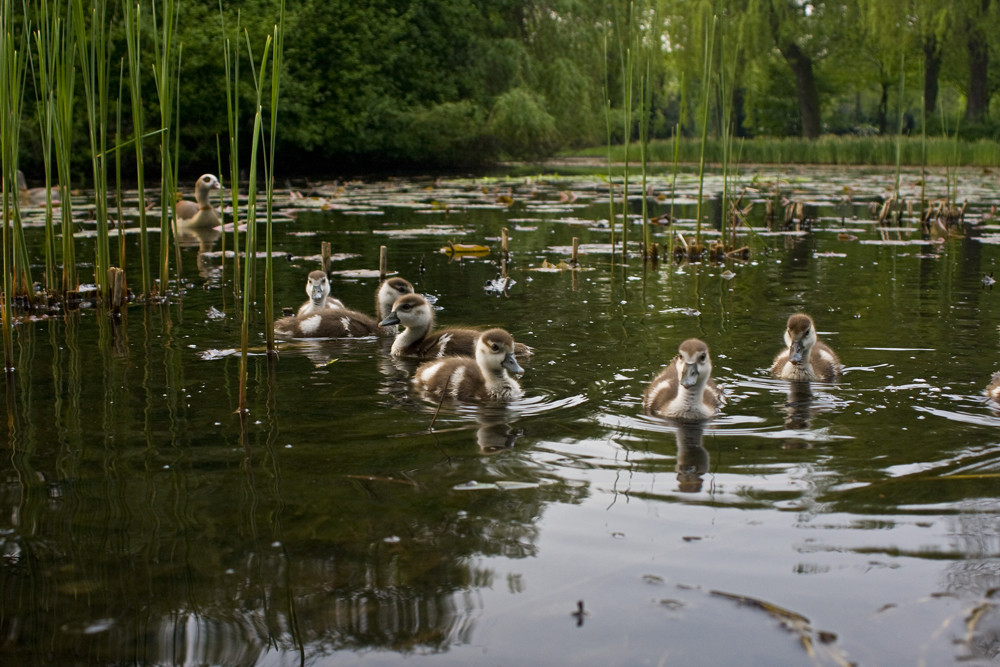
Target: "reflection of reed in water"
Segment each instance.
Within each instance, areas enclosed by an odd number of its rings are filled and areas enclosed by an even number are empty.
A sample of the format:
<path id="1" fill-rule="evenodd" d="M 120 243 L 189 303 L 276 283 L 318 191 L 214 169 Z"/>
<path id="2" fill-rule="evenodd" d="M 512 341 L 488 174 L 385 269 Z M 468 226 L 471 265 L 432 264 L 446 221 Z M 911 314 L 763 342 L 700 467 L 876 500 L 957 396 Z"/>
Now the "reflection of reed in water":
<path id="1" fill-rule="evenodd" d="M 703 476 L 709 469 L 710 457 L 708 452 L 703 445 L 704 426 L 698 422 L 688 424 L 679 424 L 675 432 L 678 452 L 676 466 L 678 485 L 678 491 L 686 493 L 696 493 L 702 490 Z"/>

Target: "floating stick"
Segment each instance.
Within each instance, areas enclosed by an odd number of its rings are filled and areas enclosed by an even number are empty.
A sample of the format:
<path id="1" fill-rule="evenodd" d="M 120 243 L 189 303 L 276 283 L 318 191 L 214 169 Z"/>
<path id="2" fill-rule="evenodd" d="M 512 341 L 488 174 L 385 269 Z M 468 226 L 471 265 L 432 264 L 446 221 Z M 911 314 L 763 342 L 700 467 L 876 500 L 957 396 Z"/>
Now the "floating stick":
<path id="1" fill-rule="evenodd" d="M 572 246 L 571 263 L 573 267 L 579 266 L 578 265 L 579 237 L 573 237 L 572 242 Z"/>
<path id="2" fill-rule="evenodd" d="M 321 248 L 322 268 L 324 272 L 328 274 L 330 266 L 331 246 L 330 242 L 324 240 L 321 244 Z"/>
<path id="3" fill-rule="evenodd" d="M 384 281 L 387 275 L 387 247 L 383 245 L 384 246 L 380 246 L 379 269 L 380 277 L 380 281 Z"/>

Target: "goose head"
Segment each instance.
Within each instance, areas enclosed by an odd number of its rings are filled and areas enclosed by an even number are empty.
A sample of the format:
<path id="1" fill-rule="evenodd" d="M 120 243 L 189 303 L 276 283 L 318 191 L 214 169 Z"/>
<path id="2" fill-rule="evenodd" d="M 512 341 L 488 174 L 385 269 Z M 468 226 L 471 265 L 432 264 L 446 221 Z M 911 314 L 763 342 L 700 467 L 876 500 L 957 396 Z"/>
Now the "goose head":
<path id="1" fill-rule="evenodd" d="M 323 306 L 327 298 L 330 294 L 330 286 L 328 278 L 325 272 L 321 270 L 315 270 L 308 275 L 305 290 L 312 303 L 317 306 Z"/>
<path id="2" fill-rule="evenodd" d="M 808 362 L 811 349 L 817 343 L 817 337 L 813 320 L 806 314 L 795 314 L 788 318 L 784 339 L 789 351 L 788 359 L 791 364 L 796 365 Z"/>
<path id="3" fill-rule="evenodd" d="M 380 326 L 402 325 L 407 328 L 422 329 L 430 329 L 434 323 L 434 316 L 432 308 L 423 295 L 415 294 L 405 294 L 397 299 L 393 305 L 390 313 L 380 322 Z"/>
<path id="4" fill-rule="evenodd" d="M 476 357 L 477 363 L 483 371 L 487 371 L 499 374 L 505 369 L 516 375 L 521 375 L 524 371 L 517 362 L 514 355 L 514 339 L 508 332 L 502 329 L 492 329 L 486 331 L 479 337 L 476 347 Z"/>
<path id="5" fill-rule="evenodd" d="M 708 380 L 711 374 L 712 366 L 708 346 L 699 339 L 688 339 L 678 347 L 677 365 L 681 386 L 690 389 L 704 385 Z"/>
<path id="6" fill-rule="evenodd" d="M 210 200 L 210 195 L 213 190 L 219 190 L 221 185 L 217 177 L 211 174 L 204 174 L 196 181 L 195 188 L 195 196 L 199 204 L 203 207 L 211 207 Z"/>

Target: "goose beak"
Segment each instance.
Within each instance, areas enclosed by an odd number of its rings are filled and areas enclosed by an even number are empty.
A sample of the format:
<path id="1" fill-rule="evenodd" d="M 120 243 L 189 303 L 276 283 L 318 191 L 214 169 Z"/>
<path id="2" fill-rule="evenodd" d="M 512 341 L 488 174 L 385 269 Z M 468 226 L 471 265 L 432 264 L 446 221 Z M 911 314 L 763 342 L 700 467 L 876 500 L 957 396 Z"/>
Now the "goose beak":
<path id="1" fill-rule="evenodd" d="M 804 354 L 804 348 L 801 341 L 793 341 L 789 348 L 789 362 L 795 365 L 802 363 Z"/>
<path id="2" fill-rule="evenodd" d="M 687 388 L 694 387 L 697 383 L 699 374 L 697 364 L 684 364 L 681 379 L 681 385 Z"/>
<path id="3" fill-rule="evenodd" d="M 518 375 L 525 373 L 523 369 L 517 362 L 513 353 L 507 353 L 501 365 L 509 371 Z"/>
<path id="4" fill-rule="evenodd" d="M 400 324 L 400 320 L 397 315 L 395 311 L 393 311 L 384 319 L 378 324 L 381 326 L 387 326 L 396 325 Z"/>

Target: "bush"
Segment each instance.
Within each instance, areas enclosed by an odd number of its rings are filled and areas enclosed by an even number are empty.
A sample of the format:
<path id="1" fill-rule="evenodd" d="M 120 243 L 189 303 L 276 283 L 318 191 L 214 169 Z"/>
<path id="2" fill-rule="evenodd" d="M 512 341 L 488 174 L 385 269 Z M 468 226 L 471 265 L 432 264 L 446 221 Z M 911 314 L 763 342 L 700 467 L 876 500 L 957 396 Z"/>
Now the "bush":
<path id="1" fill-rule="evenodd" d="M 558 134 L 555 120 L 545 109 L 544 101 L 532 91 L 522 86 L 507 91 L 496 99 L 487 126 L 501 154 L 507 158 L 531 160 L 541 159 L 552 154 L 558 144 Z"/>

